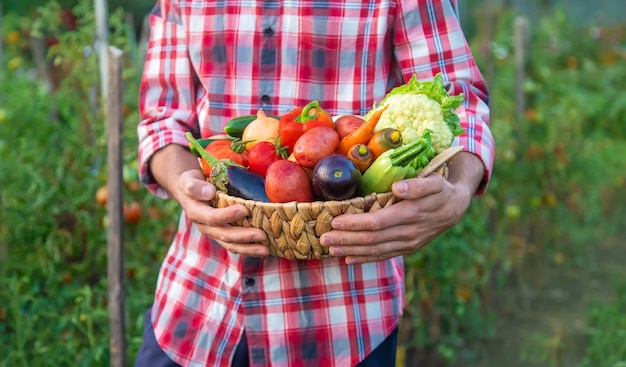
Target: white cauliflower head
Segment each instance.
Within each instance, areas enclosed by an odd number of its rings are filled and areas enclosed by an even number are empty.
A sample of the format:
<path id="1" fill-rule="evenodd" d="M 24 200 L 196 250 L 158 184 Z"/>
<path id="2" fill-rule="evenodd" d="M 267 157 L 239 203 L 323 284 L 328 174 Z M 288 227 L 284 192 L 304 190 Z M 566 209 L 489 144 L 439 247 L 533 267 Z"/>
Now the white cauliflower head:
<path id="1" fill-rule="evenodd" d="M 393 128 L 401 131 L 404 144 L 413 141 L 424 134 L 427 129 L 431 131 L 432 146 L 437 154 L 449 147 L 455 136 L 462 132 L 459 118 L 453 111 L 463 102 L 463 95 L 448 97 L 441 74 L 437 74 L 432 82 L 418 82 L 415 76 L 406 84 L 390 91 L 380 104 L 372 110 L 388 105 L 387 109 L 383 112 L 376 126 L 376 131 L 385 128 Z"/>

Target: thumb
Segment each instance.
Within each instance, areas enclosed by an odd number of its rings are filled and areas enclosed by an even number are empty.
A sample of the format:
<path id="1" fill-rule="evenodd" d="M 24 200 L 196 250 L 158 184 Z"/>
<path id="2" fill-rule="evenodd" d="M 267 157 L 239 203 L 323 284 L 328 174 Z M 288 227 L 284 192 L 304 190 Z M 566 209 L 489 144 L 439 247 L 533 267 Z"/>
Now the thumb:
<path id="1" fill-rule="evenodd" d="M 417 199 L 435 193 L 440 186 L 441 176 L 436 174 L 432 174 L 424 178 L 415 178 L 407 179 L 395 182 L 392 186 L 392 190 L 395 196 L 401 199 Z"/>
<path id="2" fill-rule="evenodd" d="M 216 193 L 216 187 L 204 178 L 204 175 L 198 170 L 185 171 L 181 176 L 181 179 L 185 194 L 194 200 L 205 201 L 213 199 Z"/>

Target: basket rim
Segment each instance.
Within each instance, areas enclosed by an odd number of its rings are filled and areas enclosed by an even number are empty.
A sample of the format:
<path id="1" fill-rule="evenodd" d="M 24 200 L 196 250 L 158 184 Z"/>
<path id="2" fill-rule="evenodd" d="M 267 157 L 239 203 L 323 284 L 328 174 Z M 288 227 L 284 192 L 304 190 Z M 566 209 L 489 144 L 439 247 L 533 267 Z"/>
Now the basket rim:
<path id="1" fill-rule="evenodd" d="M 341 206 L 358 204 L 362 202 L 373 201 L 380 198 L 387 199 L 395 195 L 390 191 L 383 193 L 372 193 L 365 196 L 360 196 L 342 200 L 326 200 L 328 201 L 319 200 L 308 202 L 301 202 L 293 201 L 278 203 L 280 202 L 267 202 L 248 199 L 243 198 L 227 194 L 226 192 L 218 190 L 214 199 L 228 199 L 234 202 L 246 205 L 262 206 L 270 209 L 296 205 L 297 207 L 316 206 L 322 205 L 329 206 Z"/>

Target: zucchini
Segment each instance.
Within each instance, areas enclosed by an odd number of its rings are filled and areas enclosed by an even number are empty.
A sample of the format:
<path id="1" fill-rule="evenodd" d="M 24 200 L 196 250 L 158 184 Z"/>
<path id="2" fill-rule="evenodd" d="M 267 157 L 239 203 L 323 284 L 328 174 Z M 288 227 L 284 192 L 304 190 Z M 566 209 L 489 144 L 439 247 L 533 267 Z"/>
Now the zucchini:
<path id="1" fill-rule="evenodd" d="M 242 116 L 236 117 L 230 120 L 224 128 L 224 132 L 230 136 L 237 138 L 241 138 L 244 130 L 249 124 L 258 117 L 255 115 L 246 115 Z"/>

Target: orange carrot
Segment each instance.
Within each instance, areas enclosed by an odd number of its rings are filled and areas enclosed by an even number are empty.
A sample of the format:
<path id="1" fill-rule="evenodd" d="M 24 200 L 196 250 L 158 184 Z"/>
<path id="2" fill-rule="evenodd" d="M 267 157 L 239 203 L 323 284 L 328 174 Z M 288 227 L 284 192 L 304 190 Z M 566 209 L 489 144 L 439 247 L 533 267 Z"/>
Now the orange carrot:
<path id="1" fill-rule="evenodd" d="M 363 144 L 356 144 L 349 149 L 346 155 L 349 159 L 355 163 L 355 165 L 359 170 L 362 174 L 370 166 L 373 160 L 373 157 L 370 150 L 367 145 Z"/>
<path id="2" fill-rule="evenodd" d="M 388 105 L 386 105 L 374 112 L 366 121 L 350 134 L 342 138 L 339 143 L 337 150 L 337 153 L 344 155 L 346 155 L 349 149 L 353 146 L 357 144 L 365 144 L 369 141 L 373 134 L 373 132 L 383 112 L 387 109 Z"/>
<path id="3" fill-rule="evenodd" d="M 367 144 L 368 147 L 371 151 L 374 160 L 384 152 L 387 150 L 397 148 L 402 145 L 402 136 L 401 131 L 396 129 L 390 128 L 385 128 L 375 132 Z"/>

